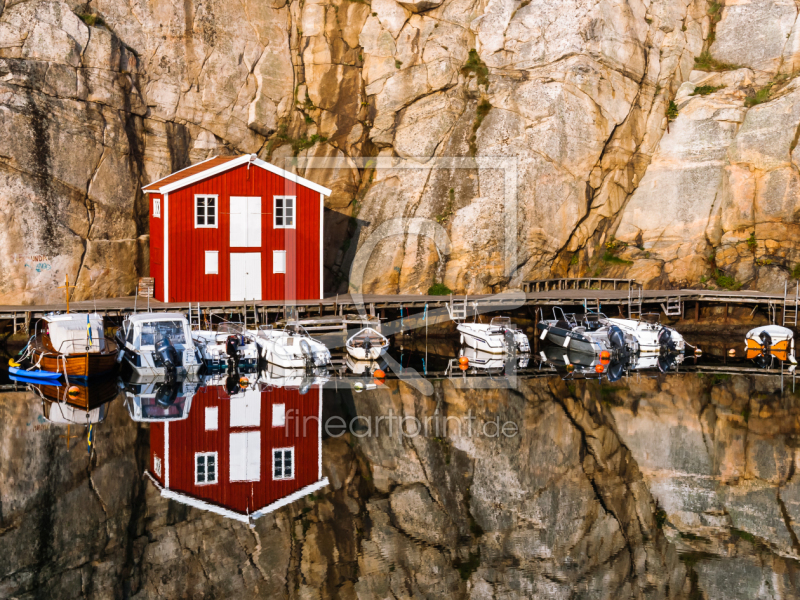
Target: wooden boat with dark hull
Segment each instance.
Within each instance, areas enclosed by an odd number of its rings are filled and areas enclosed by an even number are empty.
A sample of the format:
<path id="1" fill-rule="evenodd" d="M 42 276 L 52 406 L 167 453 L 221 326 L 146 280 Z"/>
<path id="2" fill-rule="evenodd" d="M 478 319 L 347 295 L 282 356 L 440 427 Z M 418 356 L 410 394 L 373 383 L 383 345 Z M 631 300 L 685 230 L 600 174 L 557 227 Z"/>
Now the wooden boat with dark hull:
<path id="1" fill-rule="evenodd" d="M 67 377 L 81 377 L 86 378 L 108 373 L 115 369 L 117 364 L 118 347 L 115 341 L 105 337 L 102 319 L 99 315 L 65 314 L 67 315 L 49 315 L 44 318 L 45 330 L 36 332 L 30 343 L 30 361 L 40 369 L 46 371 L 65 373 Z"/>

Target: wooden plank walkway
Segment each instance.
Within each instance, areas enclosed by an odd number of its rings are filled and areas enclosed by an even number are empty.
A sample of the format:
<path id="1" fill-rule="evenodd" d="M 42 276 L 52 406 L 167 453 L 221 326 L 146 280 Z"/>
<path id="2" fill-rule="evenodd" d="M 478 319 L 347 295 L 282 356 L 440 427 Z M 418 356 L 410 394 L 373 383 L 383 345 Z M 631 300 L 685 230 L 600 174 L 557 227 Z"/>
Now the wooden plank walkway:
<path id="1" fill-rule="evenodd" d="M 586 300 L 603 304 L 620 305 L 629 303 L 629 290 L 564 289 L 525 293 L 520 292 L 494 295 L 470 295 L 465 298 L 471 303 L 476 302 L 483 306 L 508 306 L 535 305 L 539 306 L 580 305 Z M 239 312 L 246 306 L 247 310 L 252 310 L 254 306 L 266 313 L 276 313 L 293 309 L 305 313 L 332 314 L 333 310 L 353 310 L 358 306 L 350 294 L 328 297 L 323 300 L 313 299 L 284 303 L 284 301 L 208 302 L 199 303 L 201 309 L 215 313 Z M 730 303 L 754 305 L 782 304 L 784 298 L 783 294 L 769 294 L 755 291 L 699 290 L 641 290 L 641 301 L 648 304 L 659 304 L 671 299 L 677 299 L 683 302 Z M 361 299 L 366 308 L 380 309 L 421 308 L 425 305 L 443 307 L 450 302 L 450 296 L 437 296 L 405 294 L 391 295 L 365 294 Z M 70 301 L 71 312 L 91 312 L 95 310 L 102 314 L 132 313 L 135 307 L 140 312 L 146 311 L 148 306 L 147 299 L 127 297 L 84 301 Z M 21 318 L 27 313 L 33 318 L 38 318 L 49 312 L 62 312 L 66 310 L 65 302 L 37 305 L 0 305 L 0 319 Z M 197 307 L 198 303 L 164 303 L 150 299 L 149 309 L 157 312 L 172 311 L 186 312 Z M 465 296 L 459 295 L 452 298 L 457 302 L 463 301 Z M 637 299 L 640 292 L 634 292 Z"/>

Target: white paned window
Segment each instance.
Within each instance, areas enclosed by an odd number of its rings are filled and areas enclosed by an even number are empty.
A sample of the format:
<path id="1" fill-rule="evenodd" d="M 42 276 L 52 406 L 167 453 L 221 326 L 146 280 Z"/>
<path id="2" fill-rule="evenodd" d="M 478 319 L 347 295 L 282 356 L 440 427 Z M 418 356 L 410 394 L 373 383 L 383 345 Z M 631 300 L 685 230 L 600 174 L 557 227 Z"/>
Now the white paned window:
<path id="1" fill-rule="evenodd" d="M 205 251 L 205 274 L 218 274 L 219 270 L 219 251 Z"/>
<path id="2" fill-rule="evenodd" d="M 218 482 L 217 472 L 217 452 L 210 452 L 208 453 L 195 453 L 195 484 L 200 485 L 213 484 Z"/>
<path id="3" fill-rule="evenodd" d="M 159 477 L 161 477 L 162 473 L 162 462 L 160 458 L 158 457 L 154 457 L 154 470 L 155 474 Z"/>
<path id="4" fill-rule="evenodd" d="M 273 449 L 273 480 L 279 480 L 294 479 L 294 447 L 290 448 L 283 448 Z"/>
<path id="5" fill-rule="evenodd" d="M 286 250 L 274 250 L 273 253 L 273 273 L 276 274 L 286 273 Z"/>
<path id="6" fill-rule="evenodd" d="M 242 396 L 238 396 L 230 399 L 230 427 L 260 427 L 261 392 L 257 390 L 245 390 Z"/>
<path id="7" fill-rule="evenodd" d="M 272 427 L 280 427 L 285 425 L 285 404 L 272 404 Z"/>
<path id="8" fill-rule="evenodd" d="M 274 201 L 273 212 L 274 228 L 296 228 L 295 210 L 296 197 L 292 196 L 275 196 Z"/>
<path id="9" fill-rule="evenodd" d="M 214 431 L 218 430 L 218 407 L 205 407 L 205 431 Z"/>
<path id="10" fill-rule="evenodd" d="M 161 202 L 160 198 L 154 198 L 153 201 L 153 217 L 160 218 L 161 216 Z"/>
<path id="11" fill-rule="evenodd" d="M 261 451 L 260 431 L 232 432 L 229 437 L 230 464 L 229 481 L 260 481 Z"/>
<path id="12" fill-rule="evenodd" d="M 217 228 L 218 202 L 218 197 L 215 195 L 195 195 L 195 228 Z"/>

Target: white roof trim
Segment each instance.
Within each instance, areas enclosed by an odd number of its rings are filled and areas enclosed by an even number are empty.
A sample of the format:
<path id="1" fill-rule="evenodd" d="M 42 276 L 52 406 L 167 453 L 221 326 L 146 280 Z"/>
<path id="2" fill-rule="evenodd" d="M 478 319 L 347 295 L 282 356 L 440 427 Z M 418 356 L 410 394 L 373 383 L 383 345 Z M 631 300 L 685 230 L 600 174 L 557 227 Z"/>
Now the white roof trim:
<path id="1" fill-rule="evenodd" d="M 257 159 L 252 163 L 266 170 L 326 196 L 331 196 L 331 190 L 288 171 L 287 171 L 260 159 Z"/>
<path id="2" fill-rule="evenodd" d="M 159 188 L 156 193 L 166 194 L 236 167 L 246 164 L 250 161 L 250 155 L 245 155 L 229 161 L 166 185 Z M 331 190 L 304 178 L 269 163 L 260 159 L 256 159 L 252 164 L 273 173 L 285 178 L 295 183 L 327 196 L 331 195 Z M 152 183 L 144 188 L 155 185 Z"/>
<path id="3" fill-rule="evenodd" d="M 302 488 L 293 493 L 266 506 L 251 514 L 251 519 L 256 519 L 285 506 L 311 493 L 329 485 L 328 477 L 324 477 L 318 481 Z"/>
<path id="4" fill-rule="evenodd" d="M 190 165 L 180 170 L 165 176 L 155 181 L 150 183 L 142 188 L 143 192 L 147 188 L 151 187 L 167 178 L 191 168 L 205 163 L 218 157 L 217 156 L 213 156 L 193 165 Z M 152 193 L 159 193 L 157 192 L 149 192 Z"/>
<path id="5" fill-rule="evenodd" d="M 147 469 L 145 473 L 151 481 L 164 497 L 198 509 L 204 510 L 245 523 L 248 523 L 287 505 L 330 484 L 326 477 L 295 492 L 249 515 L 245 513 L 240 513 L 187 495 L 163 488 Z"/>

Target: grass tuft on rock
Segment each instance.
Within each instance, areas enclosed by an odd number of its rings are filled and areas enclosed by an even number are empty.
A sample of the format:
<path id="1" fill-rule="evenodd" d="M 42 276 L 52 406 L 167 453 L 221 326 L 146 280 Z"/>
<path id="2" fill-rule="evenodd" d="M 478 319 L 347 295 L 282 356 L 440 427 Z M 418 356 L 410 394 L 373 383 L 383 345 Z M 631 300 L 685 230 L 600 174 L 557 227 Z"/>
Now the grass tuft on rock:
<path id="1" fill-rule="evenodd" d="M 729 63 L 725 63 L 714 58 L 709 51 L 705 51 L 695 58 L 695 69 L 702 71 L 716 71 L 714 72 L 734 70 L 741 68 L 739 65 Z"/>
<path id="2" fill-rule="evenodd" d="M 800 280 L 800 262 L 793 267 L 793 268 L 791 272 L 791 276 L 792 278 Z"/>
<path id="3" fill-rule="evenodd" d="M 674 121 L 678 116 L 679 112 L 678 107 L 674 101 L 670 101 L 669 105 L 667 109 L 667 117 L 669 121 Z"/>
<path id="4" fill-rule="evenodd" d="M 489 72 L 488 68 L 481 59 L 476 49 L 471 49 L 469 52 L 469 56 L 467 61 L 462 68 L 461 72 L 465 77 L 469 77 L 471 74 L 475 74 L 479 85 L 488 85 L 489 82 L 488 78 Z"/>
<path id="5" fill-rule="evenodd" d="M 748 97 L 745 101 L 745 106 L 749 108 L 768 101 L 770 97 L 771 91 L 773 84 L 769 83 L 764 87 L 757 91 L 754 96 Z"/>
<path id="6" fill-rule="evenodd" d="M 87 26 L 92 27 L 101 27 L 106 25 L 103 19 L 98 15 L 87 13 L 83 14 L 76 14 Z"/>
<path id="7" fill-rule="evenodd" d="M 476 110 L 476 116 L 474 121 L 472 134 L 468 141 L 470 150 L 470 156 L 474 157 L 477 153 L 477 148 L 476 139 L 477 131 L 480 127 L 484 119 L 491 109 L 492 107 L 491 103 L 486 99 L 482 99 L 478 104 Z"/>
<path id="8" fill-rule="evenodd" d="M 427 294 L 432 296 L 437 295 L 442 296 L 451 294 L 452 290 L 442 283 L 435 283 L 428 288 Z"/>
<path id="9" fill-rule="evenodd" d="M 708 95 L 717 91 L 723 88 L 725 86 L 713 86 L 707 85 L 705 86 L 700 86 L 696 87 L 694 91 L 689 95 L 696 96 L 694 95 L 704 96 Z"/>
<path id="10" fill-rule="evenodd" d="M 717 285 L 721 288 L 726 289 L 732 291 L 737 291 L 743 287 L 743 283 L 737 281 L 734 277 L 723 274 L 721 272 L 717 272 L 715 276 L 715 281 Z"/>

